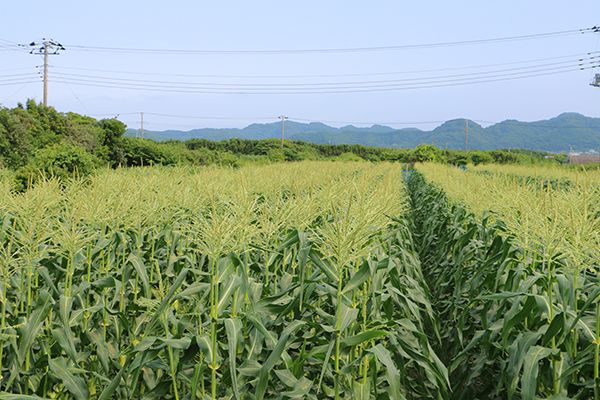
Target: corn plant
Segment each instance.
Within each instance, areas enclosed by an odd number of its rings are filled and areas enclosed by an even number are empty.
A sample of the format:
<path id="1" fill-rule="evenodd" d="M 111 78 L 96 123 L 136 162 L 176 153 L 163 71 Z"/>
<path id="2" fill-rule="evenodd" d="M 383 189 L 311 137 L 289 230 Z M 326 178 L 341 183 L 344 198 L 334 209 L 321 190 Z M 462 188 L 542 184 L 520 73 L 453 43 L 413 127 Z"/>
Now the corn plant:
<path id="1" fill-rule="evenodd" d="M 596 375 L 597 362 L 594 358 L 597 336 L 595 311 L 598 301 L 597 259 L 590 257 L 598 246 L 597 237 L 599 214 L 589 208 L 589 198 L 597 195 L 591 187 L 578 186 L 567 190 L 547 186 L 533 187 L 525 182 L 518 183 L 503 177 L 492 178 L 441 166 L 425 165 L 419 168 L 428 178 L 448 191 L 455 201 L 450 201 L 440 189 L 425 183 L 419 174 L 410 175 L 409 184 L 412 189 L 413 213 L 417 226 L 416 232 L 423 259 L 434 267 L 428 271 L 440 292 L 432 296 L 440 307 L 440 321 L 459 321 L 448 333 L 449 353 L 443 356 L 450 364 L 451 375 L 459 384 L 458 398 L 469 396 L 493 397 L 501 394 L 510 398 L 532 399 L 538 396 L 562 396 L 566 398 L 592 398 L 598 395 Z M 476 211 L 478 216 L 471 214 L 461 203 Z M 579 226 L 574 224 L 574 215 L 581 217 Z M 591 233 L 585 239 L 581 232 Z"/>
<path id="2" fill-rule="evenodd" d="M 89 179 L 64 182 L 49 179 L 22 193 L 14 193 L 9 184 L 0 186 L 0 398 L 106 399 L 115 398 L 173 399 L 353 398 L 358 399 L 447 398 L 449 382 L 446 368 L 434 351 L 439 345 L 440 335 L 427 333 L 436 322 L 407 219 L 407 199 L 397 164 L 304 162 L 284 165 L 250 166 L 239 169 L 145 168 L 102 171 Z"/>

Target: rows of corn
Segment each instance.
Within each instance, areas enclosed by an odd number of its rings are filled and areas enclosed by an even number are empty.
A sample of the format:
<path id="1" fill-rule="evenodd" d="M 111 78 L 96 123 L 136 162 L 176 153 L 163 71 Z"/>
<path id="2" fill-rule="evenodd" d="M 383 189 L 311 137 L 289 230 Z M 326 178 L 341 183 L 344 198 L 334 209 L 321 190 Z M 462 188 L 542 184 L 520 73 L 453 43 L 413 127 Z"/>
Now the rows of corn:
<path id="1" fill-rule="evenodd" d="M 490 166 L 462 170 L 428 163 L 403 176 L 397 164 L 305 162 L 292 164 L 225 169 L 154 168 L 107 171 L 90 178 L 68 182 L 43 181 L 24 193 L 15 193 L 8 182 L 0 179 L 0 399 L 142 398 L 147 399 L 285 399 L 289 398 L 384 399 L 568 399 L 599 399 L 600 313 L 599 305 L 600 195 L 597 175 L 572 171 Z"/>
<path id="2" fill-rule="evenodd" d="M 442 345 L 434 349 L 448 368 L 452 389 L 451 398 L 566 399 L 599 399 L 600 299 L 600 189 L 597 174 L 517 167 L 510 168 L 486 167 L 464 170 L 438 165 L 424 164 L 408 178 L 414 224 L 413 235 L 431 292 L 432 304 L 442 338 Z"/>
<path id="3" fill-rule="evenodd" d="M 9 183 L 0 181 L 0 399 L 285 399 L 289 398 L 384 399 L 443 399 L 451 397 L 446 365 L 436 352 L 453 345 L 433 306 L 413 237 L 408 195 L 404 192 L 400 167 L 389 164 L 305 162 L 270 166 L 251 166 L 236 170 L 210 168 L 198 170 L 153 168 L 107 171 L 86 179 L 67 182 L 44 180 L 22 194 L 14 192 Z M 587 338 L 574 345 L 585 354 L 572 356 L 575 361 L 585 358 Z M 583 291 L 579 292 L 578 305 L 587 301 Z M 580 278 L 579 288 L 588 285 L 587 278 Z M 573 369 L 573 380 L 585 374 Z"/>

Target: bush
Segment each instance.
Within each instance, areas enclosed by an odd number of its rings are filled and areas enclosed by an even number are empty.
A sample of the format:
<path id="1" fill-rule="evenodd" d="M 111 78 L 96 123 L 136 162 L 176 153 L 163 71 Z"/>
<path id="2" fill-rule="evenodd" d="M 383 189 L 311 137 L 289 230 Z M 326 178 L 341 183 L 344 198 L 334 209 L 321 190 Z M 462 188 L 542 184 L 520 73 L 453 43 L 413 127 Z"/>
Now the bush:
<path id="1" fill-rule="evenodd" d="M 127 138 L 123 138 L 122 143 L 123 158 L 126 166 L 136 166 L 161 165 L 173 165 L 178 163 L 180 158 L 172 149 L 162 144 L 150 140 Z"/>
<path id="2" fill-rule="evenodd" d="M 471 162 L 475 165 L 490 163 L 494 161 L 493 157 L 487 153 L 479 151 L 476 151 L 469 153 L 469 158 Z"/>
<path id="3" fill-rule="evenodd" d="M 276 149 L 271 149 L 269 150 L 267 155 L 269 159 L 270 160 L 276 162 L 286 161 L 285 160 L 286 158 L 283 150 L 279 148 L 274 148 Z"/>
<path id="4" fill-rule="evenodd" d="M 26 165 L 18 170 L 15 176 L 17 187 L 23 189 L 34 183 L 41 177 L 56 177 L 60 179 L 66 179 L 77 176 L 86 176 L 93 172 L 101 163 L 99 159 L 89 153 L 81 147 L 65 143 L 61 143 L 52 145 L 36 151 L 31 161 Z"/>
<path id="5" fill-rule="evenodd" d="M 433 161 L 437 162 L 441 161 L 441 150 L 432 145 L 418 145 L 414 150 L 414 157 L 415 161 L 423 162 L 426 161 Z"/>
<path id="6" fill-rule="evenodd" d="M 351 152 L 345 152 L 336 157 L 336 160 L 339 161 L 365 161 L 361 157 Z"/>

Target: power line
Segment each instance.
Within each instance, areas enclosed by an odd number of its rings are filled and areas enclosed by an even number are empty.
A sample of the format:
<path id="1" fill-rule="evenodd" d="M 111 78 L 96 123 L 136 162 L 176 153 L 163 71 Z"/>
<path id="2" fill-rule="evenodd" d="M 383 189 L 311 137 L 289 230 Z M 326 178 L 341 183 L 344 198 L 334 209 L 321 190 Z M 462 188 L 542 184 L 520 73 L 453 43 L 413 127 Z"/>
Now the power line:
<path id="1" fill-rule="evenodd" d="M 560 74 L 596 68 L 600 65 L 594 64 L 588 66 L 567 68 L 563 67 L 559 68 L 544 69 L 522 73 L 499 74 L 479 77 L 437 80 L 424 80 L 416 82 L 392 84 L 352 86 L 338 86 L 326 88 L 295 88 L 291 89 L 283 87 L 277 88 L 234 88 L 195 86 L 188 85 L 184 86 L 150 84 L 134 83 L 107 81 L 100 81 L 88 79 L 60 77 L 58 81 L 84 86 L 162 92 L 185 93 L 220 94 L 314 94 L 337 93 L 354 93 L 369 92 L 392 91 L 414 89 L 436 88 L 513 80 Z"/>
<path id="2" fill-rule="evenodd" d="M 556 70 L 568 67 L 572 67 L 576 66 L 581 67 L 600 64 L 600 56 L 595 56 L 584 59 L 580 59 L 576 61 L 566 61 L 555 63 L 540 64 L 531 66 L 460 74 L 444 75 L 427 78 L 411 78 L 384 80 L 360 81 L 328 82 L 299 83 L 295 82 L 282 84 L 283 83 L 226 83 L 204 82 L 174 81 L 166 81 L 139 79 L 123 78 L 116 78 L 94 75 L 64 73 L 60 72 L 54 73 L 58 76 L 71 79 L 83 81 L 96 80 L 111 83 L 139 84 L 141 86 L 157 86 L 172 85 L 172 87 L 180 87 L 177 85 L 185 85 L 185 89 L 191 86 L 199 86 L 203 88 L 221 88 L 225 89 L 232 88 L 262 89 L 263 88 L 280 90 L 301 88 L 306 87 L 311 88 L 356 86 L 390 84 L 409 82 L 417 82 L 428 83 L 451 78 L 459 78 L 463 77 L 468 78 L 484 77 L 487 75 L 506 72 L 509 74 L 494 75 L 499 76 L 517 74 L 521 71 L 526 72 L 536 72 Z"/>
<path id="3" fill-rule="evenodd" d="M 0 82 L 0 86 L 9 86 L 23 84 L 35 83 L 39 83 L 39 80 L 22 80 L 20 81 L 16 81 Z"/>
<path id="4" fill-rule="evenodd" d="M 148 113 L 147 111 L 146 115 L 158 116 L 170 118 L 189 119 L 193 119 L 216 120 L 262 120 L 274 118 L 272 116 L 262 117 L 237 117 L 215 116 L 211 117 L 203 116 L 194 116 L 180 115 L 157 113 Z"/>
<path id="5" fill-rule="evenodd" d="M 0 38 L 0 42 L 4 42 L 8 44 L 18 46 L 18 43 L 7 39 Z"/>
<path id="6" fill-rule="evenodd" d="M 40 76 L 36 73 L 30 72 L 26 73 L 12 74 L 6 74 L 0 75 L 0 79 L 9 79 L 11 78 L 18 79 L 18 77 L 31 77 Z"/>
<path id="7" fill-rule="evenodd" d="M 243 79 L 278 79 L 301 78 L 325 78 L 344 77 L 377 76 L 394 75 L 422 73 L 461 70 L 504 66 L 511 65 L 525 64 L 546 61 L 550 61 L 569 58 L 582 60 L 586 58 L 598 58 L 599 50 L 585 53 L 576 53 L 568 55 L 499 63 L 474 65 L 468 66 L 450 67 L 430 69 L 408 70 L 401 71 L 379 72 L 351 73 L 327 74 L 308 74 L 286 75 L 234 75 L 212 74 L 193 74 L 171 73 L 132 71 L 98 69 L 67 66 L 49 65 L 51 69 L 99 72 L 114 74 L 128 74 L 133 75 L 185 77 L 204 78 Z"/>
<path id="8" fill-rule="evenodd" d="M 334 94 L 357 93 L 376 92 L 393 91 L 437 88 L 458 86 L 505 81 L 553 75 L 584 70 L 589 68 L 574 69 L 551 72 L 532 74 L 506 78 L 473 80 L 464 82 L 430 85 L 432 84 L 425 85 L 399 86 L 382 88 L 321 90 L 309 91 L 247 91 L 199 90 L 187 90 L 172 88 L 153 88 L 137 86 L 119 86 L 115 84 L 102 84 L 68 80 L 64 81 L 77 85 L 92 87 L 123 89 L 154 92 L 173 93 L 206 94 L 223 94 L 246 95 L 283 95 L 306 94 Z"/>
<path id="9" fill-rule="evenodd" d="M 288 118 L 292 121 L 305 122 L 316 122 L 327 123 L 342 124 L 373 125 L 428 125 L 438 123 L 443 123 L 447 120 L 423 121 L 408 121 L 400 122 L 396 121 L 390 122 L 381 121 L 377 122 L 369 121 L 349 121 L 331 120 L 315 118 L 299 117 L 291 116 Z"/>
<path id="10" fill-rule="evenodd" d="M 440 42 L 430 43 L 359 47 L 341 48 L 301 49 L 244 50 L 213 50 L 203 49 L 197 50 L 193 49 L 137 48 L 122 47 L 94 46 L 71 44 L 66 45 L 72 50 L 106 52 L 120 53 L 171 54 L 202 54 L 219 55 L 236 54 L 243 55 L 247 54 L 258 55 L 281 54 L 329 53 L 342 53 L 365 52 L 392 51 L 411 49 L 415 49 L 458 46 L 465 45 L 485 44 L 517 41 L 549 38 L 574 35 L 584 34 L 597 32 L 597 27 L 587 28 L 521 35 L 469 40 Z"/>

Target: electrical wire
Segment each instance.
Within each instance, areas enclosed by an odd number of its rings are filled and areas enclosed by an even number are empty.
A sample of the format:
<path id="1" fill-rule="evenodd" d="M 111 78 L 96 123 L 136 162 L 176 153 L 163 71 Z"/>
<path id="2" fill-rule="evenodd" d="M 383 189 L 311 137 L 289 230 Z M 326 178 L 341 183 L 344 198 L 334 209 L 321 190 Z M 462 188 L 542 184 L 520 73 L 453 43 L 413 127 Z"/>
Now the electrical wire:
<path id="1" fill-rule="evenodd" d="M 211 74 L 192 74 L 170 73 L 151 72 L 135 71 L 113 70 L 75 67 L 49 64 L 50 69 L 65 70 L 70 70 L 96 72 L 101 72 L 113 74 L 125 74 L 135 75 L 184 77 L 207 78 L 240 79 L 278 79 L 301 78 L 323 78 L 346 77 L 373 76 L 395 75 L 421 73 L 460 70 L 495 67 L 523 64 L 546 61 L 550 61 L 569 58 L 579 58 L 581 62 L 585 58 L 597 58 L 600 51 L 594 51 L 585 53 L 578 53 L 567 55 L 508 62 L 501 63 L 441 68 L 383 72 L 350 73 L 332 74 L 309 74 L 287 75 L 233 75 Z"/>
<path id="2" fill-rule="evenodd" d="M 516 74 L 523 72 L 536 72 L 556 70 L 568 67 L 583 67 L 591 65 L 597 65 L 600 61 L 596 56 L 584 60 L 580 58 L 577 62 L 567 61 L 514 68 L 459 74 L 436 76 L 428 78 L 410 78 L 387 80 L 361 81 L 331 82 L 296 83 L 226 83 L 148 80 L 125 78 L 116 78 L 93 75 L 54 72 L 55 76 L 82 81 L 98 80 L 108 83 L 122 83 L 128 85 L 134 85 L 160 87 L 167 85 L 176 88 L 188 88 L 192 87 L 225 89 L 236 88 L 284 90 L 302 88 L 348 88 L 352 86 L 377 87 L 382 85 L 414 82 L 425 83 L 439 82 L 441 80 L 447 81 L 457 80 L 452 78 L 471 78 L 493 76 L 500 76 Z"/>
<path id="3" fill-rule="evenodd" d="M 306 122 L 318 122 L 323 123 L 344 124 L 351 125 L 349 124 L 366 125 L 427 125 L 448 122 L 444 120 L 426 121 L 408 121 L 400 122 L 396 121 L 386 122 L 387 121 L 381 122 L 351 121 L 347 121 L 331 120 L 311 118 L 301 117 L 289 116 L 289 121 Z"/>
<path id="4" fill-rule="evenodd" d="M 33 72 L 28 72 L 28 73 L 10 74 L 6 74 L 0 75 L 0 79 L 5 78 L 15 77 L 32 76 L 38 76 L 38 74 Z"/>
<path id="5" fill-rule="evenodd" d="M 6 86 L 17 85 L 21 84 L 36 83 L 40 81 L 38 80 L 30 80 L 28 81 L 23 81 L 5 82 L 0 82 L 0 86 Z"/>
<path id="6" fill-rule="evenodd" d="M 18 43 L 5 39 L 0 38 L 0 51 L 15 51 L 19 52 L 28 51 L 24 47 L 19 45 Z"/>
<path id="7" fill-rule="evenodd" d="M 414 44 L 341 48 L 303 49 L 283 49 L 261 50 L 211 50 L 177 49 L 112 47 L 106 46 L 94 46 L 74 44 L 65 44 L 65 47 L 71 50 L 120 53 L 133 54 L 177 54 L 181 55 L 190 54 L 224 55 L 233 54 L 243 55 L 247 54 L 258 55 L 281 54 L 331 53 L 375 52 L 382 51 L 395 51 L 400 50 L 445 47 L 518 41 L 558 37 L 593 33 L 597 30 L 594 28 L 589 28 L 575 29 L 523 35 L 481 39 Z"/>
<path id="8" fill-rule="evenodd" d="M 369 89 L 339 90 L 306 91 L 270 92 L 233 91 L 199 90 L 191 90 L 169 89 L 124 86 L 68 81 L 69 83 L 82 86 L 108 88 L 137 90 L 142 91 L 170 93 L 207 94 L 224 94 L 247 95 L 285 95 L 308 94 L 339 94 L 354 93 L 377 92 L 423 89 L 450 87 L 484 83 L 506 81 L 536 77 L 548 76 L 577 71 L 582 69 L 567 70 L 518 76 L 508 78 L 475 80 L 468 82 L 453 83 L 447 84 L 400 87 Z"/>
<path id="9" fill-rule="evenodd" d="M 18 44 L 19 43 L 6 39 L 0 38 L 0 42 L 4 42 L 4 43 L 17 46 Z"/>
<path id="10" fill-rule="evenodd" d="M 70 83 L 90 86 L 170 92 L 193 93 L 234 94 L 292 94 L 349 93 L 410 89 L 443 87 L 477 83 L 492 82 L 550 75 L 600 67 L 597 63 L 589 66 L 573 67 L 560 67 L 543 69 L 517 73 L 499 74 L 466 78 L 435 80 L 427 80 L 405 83 L 349 86 L 340 86 L 321 88 L 310 87 L 306 88 L 232 88 L 197 86 L 188 85 L 184 86 L 149 84 L 114 82 L 106 82 L 88 79 L 57 77 L 61 80 L 65 80 Z"/>
<path id="11" fill-rule="evenodd" d="M 272 119 L 272 116 L 254 117 L 234 117 L 218 116 L 214 117 L 196 116 L 192 116 L 178 115 L 158 113 L 151 113 L 153 112 L 147 113 L 145 111 L 144 115 L 148 115 L 155 116 L 170 118 L 189 119 L 194 119 L 217 120 L 263 120 Z"/>

